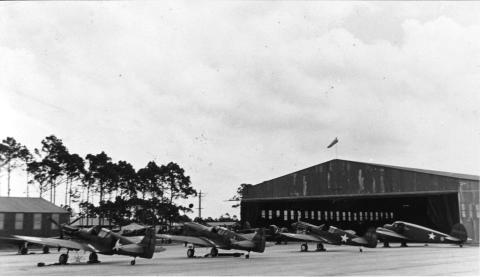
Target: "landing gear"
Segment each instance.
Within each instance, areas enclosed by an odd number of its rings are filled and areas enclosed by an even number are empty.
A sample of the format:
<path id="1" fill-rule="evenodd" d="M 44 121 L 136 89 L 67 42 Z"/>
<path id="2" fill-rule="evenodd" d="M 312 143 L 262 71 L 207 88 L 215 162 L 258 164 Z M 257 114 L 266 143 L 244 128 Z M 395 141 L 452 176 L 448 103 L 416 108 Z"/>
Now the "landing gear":
<path id="1" fill-rule="evenodd" d="M 323 244 L 321 243 L 317 243 L 317 246 L 316 251 L 321 252 L 323 252 L 327 250 L 325 249 Z"/>
<path id="2" fill-rule="evenodd" d="M 359 248 L 359 252 L 361 252 L 362 254 L 363 250 L 362 248 L 361 248 Z"/>
<path id="3" fill-rule="evenodd" d="M 88 263 L 99 263 L 98 259 L 98 255 L 96 253 L 92 252 L 91 254 L 90 252 Z"/>
<path id="4" fill-rule="evenodd" d="M 406 242 L 402 242 L 401 245 L 401 247 L 408 247 L 407 243 Z"/>
<path id="5" fill-rule="evenodd" d="M 195 250 L 193 248 L 189 248 L 187 251 L 187 257 L 189 258 L 193 258 L 195 253 Z"/>
<path id="6" fill-rule="evenodd" d="M 19 245 L 18 253 L 21 253 L 19 254 L 24 255 L 28 254 L 28 245 L 25 241 L 25 243 L 21 245 Z"/>
<path id="7" fill-rule="evenodd" d="M 390 247 L 389 242 L 384 242 L 383 248 L 384 247 L 385 248 L 389 248 Z"/>
<path id="8" fill-rule="evenodd" d="M 61 254 L 59 258 L 59 263 L 60 265 L 64 265 L 67 264 L 68 260 L 68 254 Z"/>
<path id="9" fill-rule="evenodd" d="M 463 248 L 463 244 L 459 244 L 460 248 Z"/>
<path id="10" fill-rule="evenodd" d="M 301 252 L 307 252 L 308 250 L 308 244 L 306 243 L 302 243 L 301 246 Z"/>
<path id="11" fill-rule="evenodd" d="M 248 252 L 245 256 L 246 259 L 249 259 L 250 255 L 249 257 L 250 253 L 250 251 L 248 251 Z"/>
<path id="12" fill-rule="evenodd" d="M 218 255 L 218 249 L 215 247 L 213 247 L 210 252 L 211 257 L 217 257 Z"/>
<path id="13" fill-rule="evenodd" d="M 50 253 L 49 248 L 48 246 L 44 245 L 42 248 L 42 250 L 43 254 L 47 254 Z"/>
<path id="14" fill-rule="evenodd" d="M 133 266 L 134 264 L 135 266 L 136 261 L 136 257 L 134 257 L 134 261 L 133 259 L 130 264 Z"/>

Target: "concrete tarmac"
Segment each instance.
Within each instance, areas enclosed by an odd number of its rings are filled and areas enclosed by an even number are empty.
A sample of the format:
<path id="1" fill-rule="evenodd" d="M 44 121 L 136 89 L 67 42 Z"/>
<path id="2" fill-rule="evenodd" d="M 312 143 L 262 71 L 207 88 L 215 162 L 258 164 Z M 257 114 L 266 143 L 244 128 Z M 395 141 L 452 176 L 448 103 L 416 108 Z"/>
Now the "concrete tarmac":
<path id="1" fill-rule="evenodd" d="M 100 264 L 85 264 L 89 254 L 81 252 L 80 263 L 76 261 L 74 253 L 70 252 L 69 265 L 48 265 L 58 261 L 59 253 L 53 251 L 49 254 L 39 254 L 19 255 L 12 252 L 0 252 L 0 275 L 62 275 L 66 276 L 77 275 L 199 275 L 207 276 L 216 275 L 372 275 L 469 275 L 480 276 L 479 262 L 480 252 L 477 246 L 466 246 L 462 248 L 451 245 L 411 245 L 406 248 L 401 248 L 394 244 L 389 248 L 365 248 L 361 254 L 358 247 L 326 245 L 327 252 L 299 252 L 300 245 L 294 242 L 287 245 L 277 245 L 266 248 L 265 253 L 251 253 L 249 260 L 244 257 L 221 256 L 216 258 L 200 257 L 190 259 L 186 257 L 186 249 L 181 245 L 174 245 L 168 246 L 166 251 L 155 254 L 153 259 L 145 259 L 137 258 L 135 267 L 130 265 L 131 257 L 121 256 L 107 256 L 99 255 Z M 209 249 L 197 248 L 195 255 L 200 256 L 209 253 Z M 47 266 L 37 268 L 37 262 L 45 262 Z M 233 253 L 241 251 L 220 251 L 220 253 Z M 315 249 L 315 244 L 308 244 L 311 249 Z"/>

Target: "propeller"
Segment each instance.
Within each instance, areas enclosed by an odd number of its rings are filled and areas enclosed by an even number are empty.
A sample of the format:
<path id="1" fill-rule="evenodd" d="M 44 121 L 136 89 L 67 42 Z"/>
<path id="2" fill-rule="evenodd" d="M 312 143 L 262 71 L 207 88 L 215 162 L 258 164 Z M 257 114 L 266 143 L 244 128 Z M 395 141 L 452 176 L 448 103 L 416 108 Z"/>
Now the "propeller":
<path id="1" fill-rule="evenodd" d="M 57 221 L 50 217 L 49 220 L 59 228 L 60 238 L 61 239 L 65 238 L 64 237 L 64 231 L 67 231 L 68 233 L 72 233 L 78 230 L 79 229 L 71 226 L 69 225 L 73 224 L 82 218 L 82 216 L 81 216 L 77 218 L 69 224 L 59 224 Z"/>

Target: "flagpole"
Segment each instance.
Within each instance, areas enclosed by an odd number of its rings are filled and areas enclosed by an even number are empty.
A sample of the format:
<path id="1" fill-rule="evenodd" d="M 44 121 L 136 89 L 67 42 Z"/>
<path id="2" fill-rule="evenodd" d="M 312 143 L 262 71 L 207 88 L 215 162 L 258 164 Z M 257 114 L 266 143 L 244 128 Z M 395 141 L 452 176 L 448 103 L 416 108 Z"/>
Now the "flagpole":
<path id="1" fill-rule="evenodd" d="M 338 144 L 339 143 L 335 144 L 335 159 L 338 159 L 338 153 L 337 148 Z"/>

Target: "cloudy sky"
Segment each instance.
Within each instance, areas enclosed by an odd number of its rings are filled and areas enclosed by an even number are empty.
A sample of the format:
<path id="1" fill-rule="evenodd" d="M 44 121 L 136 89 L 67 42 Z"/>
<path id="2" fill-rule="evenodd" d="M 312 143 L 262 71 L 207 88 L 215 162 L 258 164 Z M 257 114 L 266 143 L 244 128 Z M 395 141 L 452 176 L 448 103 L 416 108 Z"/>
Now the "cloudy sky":
<path id="1" fill-rule="evenodd" d="M 236 213 L 225 200 L 232 196 L 240 183 L 257 183 L 335 158 L 335 152 L 325 147 L 338 135 L 338 158 L 473 174 L 480 174 L 480 3 L 397 2 L 229 2 L 187 3 L 123 2 L 84 2 L 0 3 L 0 140 L 10 135 L 33 150 L 46 135 L 54 134 L 63 140 L 70 151 L 83 155 L 104 151 L 116 161 L 128 160 L 138 169 L 152 159 L 161 164 L 175 161 L 185 168 L 195 187 L 206 193 L 204 215 L 216 217 L 225 212 Z M 25 190 L 21 177 L 14 179 L 13 195 L 21 196 Z M 0 176 L 0 194 L 6 194 L 5 172 Z"/>

